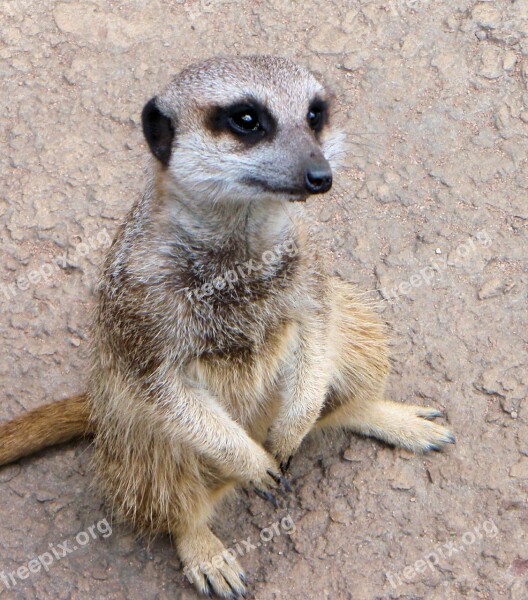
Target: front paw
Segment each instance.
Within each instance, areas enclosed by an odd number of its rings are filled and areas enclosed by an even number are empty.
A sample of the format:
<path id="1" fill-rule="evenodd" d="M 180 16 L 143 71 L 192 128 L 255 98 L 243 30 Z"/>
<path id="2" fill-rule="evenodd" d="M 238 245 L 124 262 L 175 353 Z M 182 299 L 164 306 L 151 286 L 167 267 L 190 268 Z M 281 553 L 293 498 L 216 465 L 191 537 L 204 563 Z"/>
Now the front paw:
<path id="1" fill-rule="evenodd" d="M 285 460 L 280 462 L 279 466 L 281 471 L 283 475 L 289 470 L 293 455 L 291 455 Z"/>
<path id="2" fill-rule="evenodd" d="M 292 488 L 286 479 L 281 475 L 278 464 L 270 453 L 262 450 L 261 459 L 258 463 L 256 472 L 251 478 L 249 482 L 258 496 L 272 503 L 275 508 L 278 508 L 278 503 L 274 493 L 278 492 L 283 494 L 292 492 Z"/>
<path id="3" fill-rule="evenodd" d="M 291 437 L 287 438 L 281 435 L 276 435 L 271 431 L 268 441 L 266 445 L 270 452 L 275 458 L 280 467 L 281 472 L 284 474 L 289 468 L 293 456 L 296 452 L 302 440 L 295 440 Z"/>

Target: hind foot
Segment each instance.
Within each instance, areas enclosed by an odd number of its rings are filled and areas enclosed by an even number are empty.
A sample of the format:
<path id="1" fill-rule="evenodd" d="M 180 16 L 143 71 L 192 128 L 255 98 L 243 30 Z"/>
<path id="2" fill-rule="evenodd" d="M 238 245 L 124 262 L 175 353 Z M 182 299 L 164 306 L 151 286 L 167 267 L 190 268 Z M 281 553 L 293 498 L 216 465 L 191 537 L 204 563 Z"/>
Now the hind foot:
<path id="1" fill-rule="evenodd" d="M 244 597 L 246 593 L 246 579 L 243 571 L 237 560 L 232 556 L 233 552 L 227 550 L 216 536 L 207 527 L 203 527 L 198 530 L 191 531 L 184 535 L 179 537 L 177 544 L 179 555 L 184 567 L 184 574 L 200 593 L 208 597 L 215 596 L 226 599 L 233 600 Z"/>
<path id="2" fill-rule="evenodd" d="M 448 428 L 442 425 L 432 422 L 432 419 L 442 416 L 442 413 L 435 409 L 386 401 L 375 401 L 354 406 L 346 406 L 322 420 L 321 426 L 344 427 L 358 433 L 379 439 L 391 445 L 398 446 L 417 453 L 422 453 L 441 450 L 446 444 L 455 444 L 455 438 Z"/>
<path id="3" fill-rule="evenodd" d="M 455 444 L 455 438 L 448 428 L 442 425 L 432 422 L 432 419 L 443 415 L 438 410 L 430 408 L 385 401 L 372 404 L 367 412 L 366 420 L 360 421 L 356 418 L 352 417 L 351 424 L 358 432 L 378 438 L 392 445 L 399 446 L 417 453 L 422 453 L 441 450 L 447 444 Z"/>

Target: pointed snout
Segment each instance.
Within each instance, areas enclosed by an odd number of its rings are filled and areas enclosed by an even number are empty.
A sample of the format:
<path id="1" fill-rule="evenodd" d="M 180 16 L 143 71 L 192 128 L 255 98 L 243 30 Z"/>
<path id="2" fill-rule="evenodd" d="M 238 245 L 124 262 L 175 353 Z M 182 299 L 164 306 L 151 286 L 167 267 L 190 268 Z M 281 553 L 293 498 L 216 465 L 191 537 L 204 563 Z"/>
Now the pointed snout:
<path id="1" fill-rule="evenodd" d="M 305 164 L 304 171 L 304 183 L 306 190 L 311 194 L 321 194 L 330 190 L 332 185 L 332 173 L 330 165 L 324 157 L 321 157 L 316 159 L 311 159 Z"/>

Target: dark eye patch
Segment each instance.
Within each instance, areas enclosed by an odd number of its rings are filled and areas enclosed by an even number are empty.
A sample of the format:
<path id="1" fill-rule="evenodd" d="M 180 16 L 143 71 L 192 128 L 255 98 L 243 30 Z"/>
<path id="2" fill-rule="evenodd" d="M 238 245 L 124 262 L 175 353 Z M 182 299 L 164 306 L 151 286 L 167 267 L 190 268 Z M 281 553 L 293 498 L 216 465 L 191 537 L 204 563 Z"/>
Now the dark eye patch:
<path id="1" fill-rule="evenodd" d="M 254 144 L 264 139 L 271 139 L 276 131 L 276 121 L 266 107 L 259 102 L 252 99 L 248 99 L 225 107 L 217 106 L 212 108 L 208 120 L 209 128 L 215 133 L 229 133 L 244 143 Z"/>
<path id="2" fill-rule="evenodd" d="M 328 122 L 329 106 L 328 102 L 316 96 L 312 101 L 309 106 L 306 117 L 309 127 L 316 133 L 320 132 Z"/>

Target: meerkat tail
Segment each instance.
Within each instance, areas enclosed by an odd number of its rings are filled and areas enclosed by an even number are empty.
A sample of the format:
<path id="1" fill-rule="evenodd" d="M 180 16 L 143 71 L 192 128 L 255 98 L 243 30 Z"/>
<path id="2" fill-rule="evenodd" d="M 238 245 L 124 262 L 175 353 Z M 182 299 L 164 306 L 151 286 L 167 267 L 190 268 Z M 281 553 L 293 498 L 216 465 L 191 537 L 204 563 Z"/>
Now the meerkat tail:
<path id="1" fill-rule="evenodd" d="M 90 434 L 90 422 L 88 401 L 85 395 L 80 395 L 45 405 L 20 416 L 15 419 L 0 426 L 0 466 L 5 465 L 26 456 L 48 447 L 67 442 Z"/>

